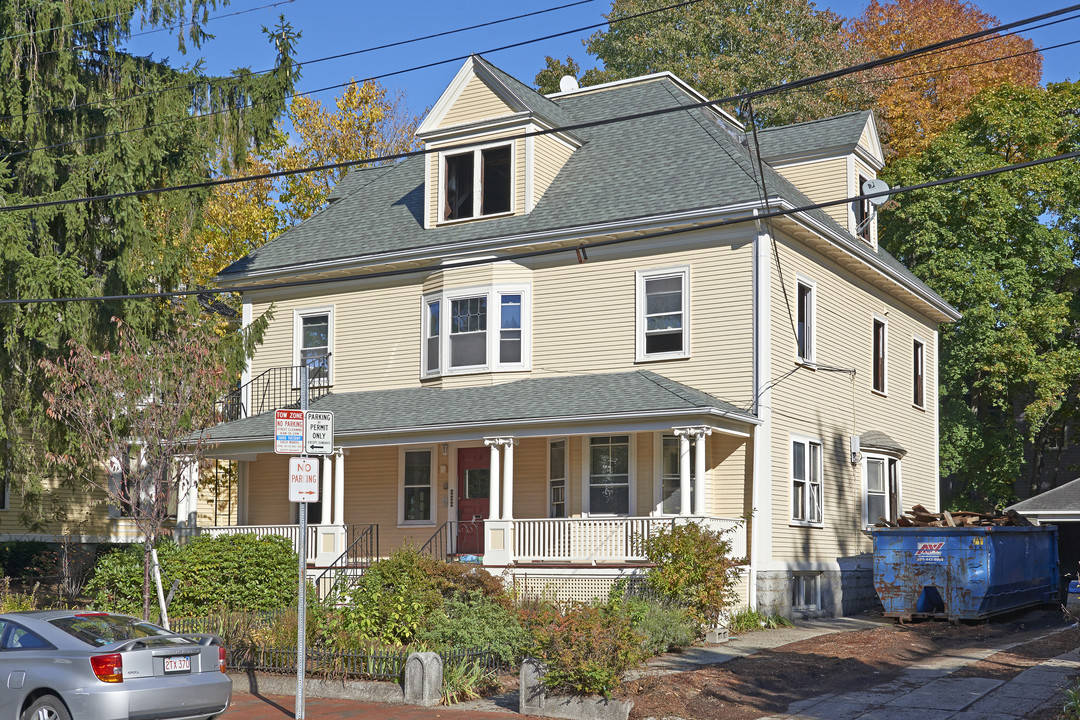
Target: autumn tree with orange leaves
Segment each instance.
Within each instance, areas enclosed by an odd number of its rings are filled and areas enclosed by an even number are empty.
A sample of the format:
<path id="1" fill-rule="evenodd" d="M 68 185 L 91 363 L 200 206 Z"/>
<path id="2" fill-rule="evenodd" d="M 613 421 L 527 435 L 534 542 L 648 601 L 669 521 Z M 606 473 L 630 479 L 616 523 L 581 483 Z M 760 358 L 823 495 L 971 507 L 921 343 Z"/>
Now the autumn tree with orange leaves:
<path id="1" fill-rule="evenodd" d="M 336 101 L 333 110 L 307 95 L 292 99 L 287 115 L 292 133 L 281 120 L 272 139 L 249 153 L 244 175 L 256 175 L 394 154 L 416 149 L 415 129 L 420 121 L 405 111 L 403 97 L 390 95 L 388 90 L 375 81 L 352 81 Z M 204 226 L 197 238 L 197 246 L 192 255 L 192 283 L 197 287 L 207 287 L 218 272 L 322 208 L 334 186 L 345 176 L 350 168 L 337 168 L 273 178 L 262 179 L 216 187 L 205 211 Z M 228 165 L 221 157 L 218 170 L 227 175 Z"/>
<path id="2" fill-rule="evenodd" d="M 879 87 L 873 106 L 891 155 L 903 157 L 920 152 L 966 112 L 969 101 L 982 91 L 1006 84 L 1035 87 L 1041 79 L 1042 60 L 1031 41 L 1015 35 L 1001 36 L 997 34 L 951 48 L 919 56 L 883 69 L 883 79 L 870 85 Z M 956 0 L 871 0 L 863 15 L 847 23 L 852 43 L 863 57 L 870 58 L 884 57 L 999 25 L 998 19 L 972 4 Z"/>

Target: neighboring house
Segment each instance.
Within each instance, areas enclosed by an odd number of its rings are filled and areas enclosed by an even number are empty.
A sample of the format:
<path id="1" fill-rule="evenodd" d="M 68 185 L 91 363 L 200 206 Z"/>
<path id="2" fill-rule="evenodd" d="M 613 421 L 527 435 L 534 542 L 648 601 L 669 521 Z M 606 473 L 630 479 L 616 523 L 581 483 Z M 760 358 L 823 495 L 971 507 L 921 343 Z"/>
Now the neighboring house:
<path id="1" fill-rule="evenodd" d="M 1080 479 L 1075 479 L 1062 485 L 1012 505 L 1009 509 L 1015 510 L 1036 524 L 1043 525 L 1055 525 L 1058 529 L 1058 541 L 1059 563 L 1063 574 L 1069 575 L 1074 579 L 1080 577 L 1080 520 Z"/>
<path id="2" fill-rule="evenodd" d="M 328 208 L 221 272 L 219 282 L 242 290 L 245 323 L 273 307 L 273 319 L 233 406 L 237 419 L 214 430 L 219 455 L 239 462 L 238 527 L 296 536 L 297 509 L 287 499 L 287 458 L 273 454 L 273 408 L 296 402 L 297 365 L 309 364 L 317 397 L 311 407 L 335 412 L 337 454 L 322 461 L 322 502 L 312 510 L 312 574 L 338 560 L 350 539 L 378 537 L 378 555 L 412 542 L 437 555 L 473 556 L 525 592 L 588 600 L 643 566 L 637 537 L 691 518 L 731 532 L 736 554 L 749 556 L 740 599 L 769 612 L 848 613 L 874 602 L 866 527 L 915 503 L 938 509 L 937 327 L 960 315 L 878 246 L 871 205 L 851 201 L 762 220 L 762 213 L 853 197 L 883 164 L 873 116 L 867 111 L 758 133 L 764 164 L 764 195 L 752 136 L 727 112 L 700 106 L 704 98 L 669 72 L 543 96 L 474 55 L 466 62 L 417 130 L 429 153 L 393 165 L 353 171 L 334 189 Z M 610 124 L 620 115 L 680 109 Z"/>

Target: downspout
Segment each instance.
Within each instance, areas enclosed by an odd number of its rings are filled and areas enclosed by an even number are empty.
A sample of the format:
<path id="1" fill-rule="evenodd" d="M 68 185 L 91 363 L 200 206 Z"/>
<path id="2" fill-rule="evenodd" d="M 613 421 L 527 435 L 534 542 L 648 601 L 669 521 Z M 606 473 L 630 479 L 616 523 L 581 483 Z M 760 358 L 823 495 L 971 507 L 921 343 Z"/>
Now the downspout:
<path id="1" fill-rule="evenodd" d="M 771 390 L 766 389 L 771 373 L 770 339 L 771 298 L 770 239 L 758 221 L 753 243 L 753 394 L 752 410 L 761 422 L 753 428 L 754 455 L 752 469 L 752 506 L 750 548 L 749 594 L 748 603 L 751 608 L 757 609 L 757 580 L 763 556 L 767 549 L 771 557 L 771 548 L 766 534 L 771 523 L 771 505 L 768 494 L 771 488 L 762 486 L 771 483 Z"/>

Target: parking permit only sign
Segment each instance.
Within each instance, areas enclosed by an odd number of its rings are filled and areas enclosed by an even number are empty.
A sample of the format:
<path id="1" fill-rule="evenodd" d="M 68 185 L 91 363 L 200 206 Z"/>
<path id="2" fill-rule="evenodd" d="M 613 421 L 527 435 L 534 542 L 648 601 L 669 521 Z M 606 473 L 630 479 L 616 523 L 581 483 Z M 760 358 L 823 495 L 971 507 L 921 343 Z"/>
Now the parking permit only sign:
<path id="1" fill-rule="evenodd" d="M 319 498 L 319 468 L 320 462 L 318 458 L 302 457 L 292 457 L 289 462 L 289 502 L 309 503 L 318 502 Z"/>
<path id="2" fill-rule="evenodd" d="M 322 455 L 328 455 L 333 453 L 334 428 L 334 417 L 332 412 L 326 411 L 309 411 L 305 412 L 304 434 L 305 454 Z"/>
<path id="3" fill-rule="evenodd" d="M 278 454 L 298 455 L 302 453 L 304 448 L 304 410 L 277 409 L 275 413 L 275 421 L 274 430 L 275 438 L 274 451 Z"/>

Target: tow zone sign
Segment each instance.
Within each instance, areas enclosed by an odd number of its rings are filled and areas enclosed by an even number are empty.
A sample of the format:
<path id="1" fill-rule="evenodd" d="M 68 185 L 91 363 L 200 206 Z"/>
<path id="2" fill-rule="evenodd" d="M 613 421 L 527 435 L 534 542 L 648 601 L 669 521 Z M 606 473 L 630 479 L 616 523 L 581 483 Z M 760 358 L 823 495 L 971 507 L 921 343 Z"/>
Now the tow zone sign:
<path id="1" fill-rule="evenodd" d="M 274 451 L 278 454 L 298 455 L 304 452 L 304 437 L 305 415 L 303 410 L 279 409 L 275 411 L 274 435 L 275 435 Z"/>

